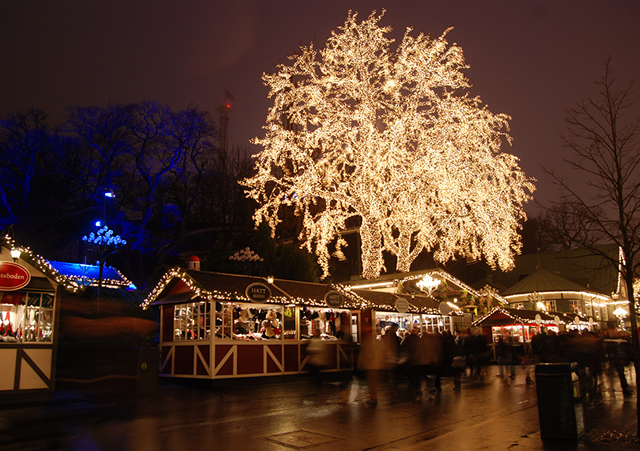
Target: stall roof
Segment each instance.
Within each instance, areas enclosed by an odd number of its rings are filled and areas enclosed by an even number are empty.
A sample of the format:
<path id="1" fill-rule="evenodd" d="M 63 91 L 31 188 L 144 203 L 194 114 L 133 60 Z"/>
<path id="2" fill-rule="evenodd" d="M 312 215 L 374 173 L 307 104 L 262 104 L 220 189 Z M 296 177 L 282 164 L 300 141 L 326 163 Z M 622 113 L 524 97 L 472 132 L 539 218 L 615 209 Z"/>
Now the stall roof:
<path id="1" fill-rule="evenodd" d="M 409 305 L 409 312 L 433 314 L 439 314 L 438 306 L 441 302 L 436 299 L 431 297 L 419 295 L 398 294 L 380 291 L 376 291 L 364 289 L 360 289 L 354 288 L 347 290 L 347 294 L 360 301 L 363 305 L 382 310 L 396 310 L 396 303 L 398 299 L 403 299 L 407 301 Z"/>
<path id="2" fill-rule="evenodd" d="M 266 278 L 260 277 L 210 272 L 195 270 L 187 270 L 176 267 L 167 272 L 142 304 L 145 309 L 150 305 L 184 302 L 194 297 L 198 296 L 203 299 L 214 300 L 231 300 L 243 302 L 252 302 L 246 295 L 246 288 L 253 283 L 261 283 L 269 287 L 271 291 L 271 297 L 264 302 L 284 304 L 291 303 L 311 306 L 326 307 L 325 294 L 335 289 L 344 295 L 346 301 L 345 308 L 359 307 L 344 290 L 338 290 L 331 285 L 324 284 L 276 279 L 271 283 Z"/>
<path id="3" fill-rule="evenodd" d="M 520 309 L 516 309 L 503 307 L 496 307 L 496 308 L 483 317 L 473 322 L 472 326 L 490 326 L 503 325 L 517 323 L 536 323 L 536 315 L 540 315 L 541 320 L 541 324 L 555 324 L 555 320 L 554 317 L 544 312 Z"/>
<path id="4" fill-rule="evenodd" d="M 560 275 L 580 284 L 583 288 L 588 286 L 600 293 L 609 293 L 617 291 L 618 279 L 617 263 L 612 265 L 611 261 L 618 261 L 620 252 L 618 246 L 614 244 L 610 244 L 595 247 L 598 253 L 606 253 L 608 259 L 587 249 L 569 249 L 556 252 L 519 255 L 515 257 L 515 268 L 508 272 L 495 272 L 494 277 L 495 281 L 507 286 L 513 286 L 526 276 L 535 272 L 537 268 L 542 268 L 552 273 Z"/>
<path id="5" fill-rule="evenodd" d="M 460 295 L 469 294 L 478 297 L 489 295 L 497 300 L 501 304 L 507 305 L 506 301 L 494 291 L 485 293 L 477 290 L 443 270 L 438 268 L 404 273 L 385 274 L 375 279 L 369 280 L 355 280 L 342 283 L 346 289 L 357 290 L 366 290 L 392 293 L 398 295 L 411 294 L 424 296 L 441 301 L 438 297 L 442 296 L 447 297 L 455 297 Z M 426 278 L 430 278 L 442 282 L 442 285 L 434 289 L 431 294 L 418 286 L 419 282 Z"/>
<path id="6" fill-rule="evenodd" d="M 21 253 L 17 263 L 25 263 L 36 271 L 42 274 L 43 277 L 38 276 L 31 272 L 32 276 L 31 281 L 24 290 L 45 291 L 54 290 L 58 284 L 71 291 L 77 291 L 79 287 L 77 283 L 55 269 L 50 262 L 26 247 L 19 246 L 14 239 L 5 234 L 0 243 L 0 253 L 2 249 L 13 250 L 19 250 Z"/>
<path id="7" fill-rule="evenodd" d="M 0 246 L 9 249 L 18 249 L 21 253 L 20 259 L 27 263 L 42 273 L 46 278 L 38 277 L 30 282 L 26 289 L 35 290 L 48 290 L 53 289 L 52 281 L 61 285 L 66 289 L 74 292 L 84 285 L 97 285 L 99 277 L 99 266 L 48 260 L 35 253 L 28 248 L 17 245 L 11 237 L 5 236 Z M 103 269 L 103 282 L 105 286 L 114 288 L 125 287 L 131 289 L 136 289 L 133 284 L 115 268 L 105 265 Z"/>
<path id="8" fill-rule="evenodd" d="M 97 286 L 99 282 L 99 273 L 100 269 L 99 265 L 93 265 L 55 261 L 48 260 L 49 264 L 59 273 L 65 276 L 71 280 L 77 281 L 81 285 L 86 285 Z M 104 264 L 102 278 L 104 286 L 109 287 L 135 289 L 135 285 L 130 281 L 121 273 L 117 269 Z"/>
<path id="9" fill-rule="evenodd" d="M 503 292 L 502 295 L 506 297 L 537 292 L 537 293 L 552 292 L 588 292 L 600 295 L 602 294 L 595 291 L 566 278 L 540 268 L 534 272 Z"/>
<path id="10" fill-rule="evenodd" d="M 211 300 L 231 300 L 243 302 L 251 302 L 246 293 L 247 286 L 257 282 L 268 286 L 271 290 L 271 298 L 264 302 L 284 304 L 288 303 L 311 306 L 326 307 L 325 296 L 329 291 L 337 291 L 344 296 L 343 308 L 371 308 L 385 310 L 395 310 L 397 299 L 405 299 L 408 303 L 410 312 L 418 313 L 439 314 L 438 306 L 442 302 L 434 297 L 422 293 L 413 294 L 403 293 L 399 294 L 365 289 L 361 289 L 357 286 L 349 286 L 338 284 L 325 284 L 277 279 L 269 283 L 268 278 L 183 269 L 176 267 L 167 272 L 145 300 L 143 306 L 186 302 L 195 297 Z"/>
<path id="11" fill-rule="evenodd" d="M 272 284 L 275 287 L 284 293 L 290 298 L 294 300 L 299 300 L 304 303 L 317 300 L 322 301 L 327 293 L 333 290 L 332 286 L 327 284 L 313 283 L 309 282 L 293 281 L 281 279 L 275 279 Z"/>

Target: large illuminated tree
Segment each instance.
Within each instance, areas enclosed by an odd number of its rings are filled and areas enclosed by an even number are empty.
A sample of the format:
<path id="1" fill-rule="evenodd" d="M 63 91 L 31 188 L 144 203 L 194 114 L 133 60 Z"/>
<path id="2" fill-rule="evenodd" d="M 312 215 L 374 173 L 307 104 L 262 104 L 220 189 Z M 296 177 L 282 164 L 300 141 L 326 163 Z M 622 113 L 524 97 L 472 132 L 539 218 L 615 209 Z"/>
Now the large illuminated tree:
<path id="1" fill-rule="evenodd" d="M 265 137 L 253 140 L 265 149 L 256 155 L 256 175 L 243 181 L 248 195 L 260 204 L 253 217 L 257 224 L 266 220 L 274 232 L 284 207 L 292 206 L 303 219 L 300 240 L 311 251 L 315 251 L 326 277 L 331 245 L 335 246 L 335 255 L 342 257 L 341 248 L 346 244 L 341 234 L 350 218 L 359 218 L 363 276 L 373 279 L 383 270 L 383 250 L 397 255 L 397 269 L 406 272 L 421 250 L 433 251 L 435 259 L 443 262 L 456 257 L 484 258 L 492 265 L 506 269 L 512 266 L 514 253 L 520 251 L 519 221 L 526 218 L 522 207 L 535 187 L 519 168 L 516 157 L 499 151 L 504 141 L 508 142 L 508 115 L 493 115 L 479 100 L 463 92 L 471 86 L 461 71 L 466 68 L 461 48 L 447 43 L 445 33 L 435 41 L 422 34 L 412 38 L 410 28 L 393 51 L 394 41 L 387 36 L 391 28 L 378 26 L 382 15 L 372 14 L 359 24 L 355 13 L 349 13 L 346 23 L 328 38 L 325 48 L 318 50 L 311 44 L 289 58 L 292 64 L 280 64 L 276 73 L 263 76 L 273 102 L 266 120 Z"/>

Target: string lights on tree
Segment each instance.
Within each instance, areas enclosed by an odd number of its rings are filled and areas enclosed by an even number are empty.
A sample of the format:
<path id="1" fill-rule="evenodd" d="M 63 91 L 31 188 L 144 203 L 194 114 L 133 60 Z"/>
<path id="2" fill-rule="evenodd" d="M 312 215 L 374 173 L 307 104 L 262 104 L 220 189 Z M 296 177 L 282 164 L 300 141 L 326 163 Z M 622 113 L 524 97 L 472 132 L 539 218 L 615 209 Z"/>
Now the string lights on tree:
<path id="1" fill-rule="evenodd" d="M 535 188 L 519 167 L 517 157 L 500 151 L 502 143 L 510 143 L 508 115 L 491 113 L 478 99 L 464 92 L 471 86 L 461 71 L 467 68 L 461 48 L 445 40 L 448 30 L 436 40 L 422 34 L 414 37 L 408 28 L 398 46 L 387 36 L 392 29 L 378 26 L 383 14 L 374 13 L 358 24 L 357 13 L 350 13 L 344 25 L 335 30 L 321 50 L 311 44 L 290 57 L 290 64 L 280 64 L 276 73 L 262 76 L 273 102 L 266 119 L 265 136 L 252 141 L 264 148 L 256 157 L 256 175 L 241 182 L 259 206 L 254 215 L 256 225 L 266 220 L 274 234 L 284 208 L 293 206 L 302 219 L 301 243 L 310 251 L 315 252 L 326 277 L 329 273 L 330 248 L 339 259 L 346 242 L 341 234 L 350 218 L 358 218 L 360 229 L 363 277 L 376 278 L 384 268 L 383 250 L 397 256 L 397 271 L 409 271 L 411 263 L 424 249 L 432 252 L 439 263 L 460 257 L 486 260 L 492 267 L 512 268 L 514 254 L 520 251 L 519 227 L 525 216 L 523 209 Z"/>

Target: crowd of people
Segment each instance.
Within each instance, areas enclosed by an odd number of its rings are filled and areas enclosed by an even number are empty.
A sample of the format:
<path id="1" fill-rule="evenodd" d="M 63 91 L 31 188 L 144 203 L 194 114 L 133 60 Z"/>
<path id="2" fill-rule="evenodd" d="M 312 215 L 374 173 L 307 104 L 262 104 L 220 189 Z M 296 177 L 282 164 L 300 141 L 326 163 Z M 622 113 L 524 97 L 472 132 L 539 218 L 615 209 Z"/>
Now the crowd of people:
<path id="1" fill-rule="evenodd" d="M 543 329 L 533 337 L 531 343 L 531 353 L 537 363 L 549 363 L 576 362 L 588 384 L 593 390 L 597 390 L 599 381 L 604 368 L 607 363 L 614 367 L 619 379 L 623 393 L 627 396 L 633 394 L 626 377 L 626 368 L 634 359 L 630 337 L 615 330 L 608 330 L 601 333 L 592 332 L 586 329 L 580 332 L 576 329 L 563 333 Z"/>
<path id="2" fill-rule="evenodd" d="M 400 335 L 396 324 L 390 324 L 381 337 L 369 337 L 363 341 L 357 363 L 357 369 L 366 372 L 369 390 L 369 403 L 373 404 L 377 403 L 379 381 L 384 378 L 390 383 L 392 390 L 396 391 L 400 382 L 404 380 L 413 394 L 418 400 L 422 395 L 424 382 L 431 394 L 442 391 L 442 377 L 454 376 L 454 390 L 460 390 L 462 376 L 470 368 L 470 376 L 484 379 L 483 367 L 488 363 L 487 343 L 481 334 L 460 333 L 452 334 L 448 331 L 433 333 L 422 332 L 417 328 L 413 328 Z"/>
<path id="3" fill-rule="evenodd" d="M 397 392 L 400 384 L 404 384 L 415 399 L 421 399 L 425 387 L 432 397 L 442 390 L 442 377 L 452 378 L 455 392 L 461 390 L 463 377 L 483 381 L 486 375 L 486 366 L 493 362 L 498 363 L 498 375 L 507 386 L 516 378 L 516 370 L 525 377 L 525 384 L 533 384 L 531 373 L 539 363 L 578 362 L 582 376 L 588 381 L 588 386 L 597 390 L 599 378 L 607 362 L 617 371 L 624 395 L 632 394 L 624 369 L 633 361 L 629 337 L 614 336 L 610 333 L 597 334 L 586 330 L 581 332 L 574 330 L 562 333 L 541 329 L 526 346 L 510 335 L 497 338 L 493 350 L 488 339 L 479 329 L 472 332 L 469 328 L 463 331 L 428 333 L 417 328 L 400 331 L 397 324 L 392 323 L 386 327 L 382 336 L 372 334 L 364 339 L 358 350 L 356 372 L 366 378 L 368 389 L 368 403 L 375 405 L 378 399 L 378 389 L 381 382 L 388 383 L 393 393 Z M 342 399 L 346 402 L 346 391 L 351 375 L 347 375 L 341 384 L 343 394 Z M 318 375 L 317 359 L 313 355 L 311 359 L 314 378 Z"/>

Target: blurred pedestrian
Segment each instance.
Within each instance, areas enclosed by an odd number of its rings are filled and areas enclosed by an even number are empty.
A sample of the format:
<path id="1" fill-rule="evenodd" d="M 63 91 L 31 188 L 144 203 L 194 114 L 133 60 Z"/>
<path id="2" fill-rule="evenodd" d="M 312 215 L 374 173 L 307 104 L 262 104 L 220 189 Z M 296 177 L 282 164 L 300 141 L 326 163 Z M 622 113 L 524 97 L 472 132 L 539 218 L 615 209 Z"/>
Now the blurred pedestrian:
<path id="1" fill-rule="evenodd" d="M 408 380 L 409 389 L 418 399 L 420 395 L 420 361 L 419 350 L 420 338 L 418 334 L 419 330 L 416 326 L 410 330 L 409 334 L 403 340 L 400 346 L 400 360 L 405 369 Z"/>
<path id="2" fill-rule="evenodd" d="M 420 341 L 419 352 L 420 350 L 420 362 L 423 375 L 427 383 L 427 387 L 432 394 L 441 392 L 441 381 L 444 356 L 444 339 L 439 333 L 424 333 Z"/>
<path id="3" fill-rule="evenodd" d="M 455 354 L 452 363 L 452 369 L 454 376 L 454 391 L 461 391 L 461 378 L 464 373 L 466 375 L 467 358 L 468 352 L 468 344 L 467 340 L 468 336 L 466 332 L 460 333 L 462 332 L 455 330 Z"/>
<path id="4" fill-rule="evenodd" d="M 344 369 L 340 371 L 338 383 L 340 392 L 340 404 L 346 404 L 349 399 L 349 391 L 354 375 L 354 371 L 351 369 Z M 357 362 L 357 346 L 350 340 L 340 340 L 339 343 L 346 355 L 354 355 L 354 362 Z"/>
<path id="5" fill-rule="evenodd" d="M 509 348 L 510 364 L 510 373 L 509 378 L 513 380 L 516 379 L 516 367 L 520 365 L 524 353 L 523 348 L 521 344 L 518 339 L 511 334 L 511 332 L 508 332 L 506 343 Z"/>
<path id="6" fill-rule="evenodd" d="M 548 337 L 545 329 L 541 327 L 539 331 L 535 334 L 531 341 L 531 347 L 535 360 L 536 364 L 548 362 L 547 350 L 547 346 Z"/>
<path id="7" fill-rule="evenodd" d="M 382 343 L 372 334 L 366 334 L 362 343 L 358 358 L 358 368 L 366 373 L 369 398 L 367 402 L 372 405 L 376 405 L 378 400 L 378 390 L 379 382 L 383 369 L 386 368 L 384 361 L 386 357 Z"/>
<path id="8" fill-rule="evenodd" d="M 321 338 L 321 334 L 319 328 L 313 328 L 312 337 L 307 343 L 306 352 L 309 357 L 307 364 L 311 376 L 311 380 L 318 385 L 322 385 L 322 370 L 326 363 L 326 347 L 324 342 Z"/>
<path id="9" fill-rule="evenodd" d="M 613 340 L 614 346 L 614 350 L 612 354 L 612 362 L 618 375 L 623 393 L 625 396 L 629 396 L 633 394 L 633 390 L 629 386 L 626 376 L 626 367 L 631 364 L 632 349 L 629 340 L 623 339 Z"/>
<path id="10" fill-rule="evenodd" d="M 496 343 L 496 357 L 498 362 L 499 372 L 497 376 L 501 378 L 502 381 L 508 384 L 507 366 L 510 361 L 510 357 L 509 348 L 506 343 L 502 336 L 499 337 Z"/>
<path id="11" fill-rule="evenodd" d="M 401 340 L 397 333 L 399 328 L 398 324 L 392 322 L 387 328 L 385 334 L 382 336 L 381 341 L 385 357 L 385 368 L 387 377 L 391 385 L 392 391 L 397 392 L 398 384 L 399 370 L 400 344 Z"/>
<path id="12" fill-rule="evenodd" d="M 469 342 L 470 367 L 471 375 L 475 378 L 477 378 L 482 381 L 484 380 L 484 369 L 487 347 L 485 336 L 482 334 L 481 330 L 477 330 L 472 334 L 470 334 L 468 338 Z"/>

